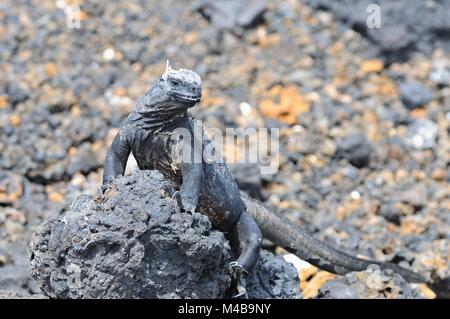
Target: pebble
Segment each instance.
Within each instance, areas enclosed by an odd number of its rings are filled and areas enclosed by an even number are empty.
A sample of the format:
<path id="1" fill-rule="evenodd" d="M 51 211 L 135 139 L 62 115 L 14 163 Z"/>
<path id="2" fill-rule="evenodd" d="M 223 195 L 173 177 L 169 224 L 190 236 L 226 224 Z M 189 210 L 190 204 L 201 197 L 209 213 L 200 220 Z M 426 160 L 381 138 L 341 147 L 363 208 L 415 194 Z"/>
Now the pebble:
<path id="1" fill-rule="evenodd" d="M 350 286 L 342 282 L 333 280 L 325 283 L 323 287 L 320 289 L 319 296 L 320 298 L 329 299 L 358 299 L 358 295 L 356 290 Z"/>
<path id="2" fill-rule="evenodd" d="M 103 59 L 107 60 L 105 61 L 110 61 L 114 59 L 115 57 L 115 53 L 114 49 L 110 48 L 106 49 L 103 53 Z"/>
<path id="3" fill-rule="evenodd" d="M 252 108 L 249 103 L 243 102 L 239 104 L 239 106 L 240 110 L 243 116 L 247 116 L 251 114 L 252 110 Z"/>
<path id="4" fill-rule="evenodd" d="M 437 85 L 444 86 L 449 86 L 450 84 L 450 71 L 448 68 L 442 67 L 436 67 L 430 74 L 430 80 L 437 84 Z"/>
<path id="5" fill-rule="evenodd" d="M 424 106 L 432 100 L 433 96 L 432 92 L 424 86 L 419 82 L 415 81 L 409 81 L 404 83 L 400 87 L 400 97 L 403 103 L 408 109 L 412 109 Z"/>
<path id="6" fill-rule="evenodd" d="M 412 123 L 408 128 L 406 139 L 406 144 L 414 149 L 421 150 L 432 148 L 436 147 L 436 141 L 438 130 L 437 125 L 431 120 L 424 119 L 422 120 L 418 120 Z"/>
<path id="7" fill-rule="evenodd" d="M 29 92 L 22 86 L 16 83 L 9 83 L 7 87 L 7 92 L 9 96 L 9 102 L 14 106 L 23 101 L 27 100 L 29 96 Z"/>
<path id="8" fill-rule="evenodd" d="M 354 165 L 355 167 L 360 168 L 367 167 L 369 164 L 372 151 L 371 147 L 365 135 L 361 134 L 353 134 L 348 136 L 344 139 L 339 142 L 337 147 L 336 156 L 338 158 L 342 158 L 348 160 L 350 164 Z"/>

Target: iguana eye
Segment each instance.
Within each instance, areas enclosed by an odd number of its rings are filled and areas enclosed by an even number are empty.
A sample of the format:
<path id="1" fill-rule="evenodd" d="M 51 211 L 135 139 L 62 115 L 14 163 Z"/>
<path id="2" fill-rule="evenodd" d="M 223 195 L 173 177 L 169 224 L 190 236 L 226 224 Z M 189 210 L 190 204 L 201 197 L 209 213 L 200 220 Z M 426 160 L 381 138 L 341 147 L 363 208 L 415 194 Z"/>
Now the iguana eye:
<path id="1" fill-rule="evenodd" d="M 174 86 L 176 86 L 180 83 L 178 81 L 172 80 L 171 79 L 171 84 Z"/>

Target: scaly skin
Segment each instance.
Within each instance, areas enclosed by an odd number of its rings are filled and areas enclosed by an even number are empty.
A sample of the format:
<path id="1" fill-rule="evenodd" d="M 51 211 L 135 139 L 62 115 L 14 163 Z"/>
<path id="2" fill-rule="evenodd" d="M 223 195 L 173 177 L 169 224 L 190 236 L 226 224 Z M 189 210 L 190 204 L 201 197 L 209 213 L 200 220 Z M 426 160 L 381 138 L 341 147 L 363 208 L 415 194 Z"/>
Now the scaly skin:
<path id="1" fill-rule="evenodd" d="M 160 171 L 180 189 L 175 195 L 181 208 L 187 211 L 198 210 L 208 215 L 214 227 L 223 231 L 228 237 L 233 245 L 240 248 L 239 258 L 230 265 L 230 271 L 240 294 L 244 294 L 244 275 L 252 270 L 258 259 L 262 235 L 274 243 L 296 254 L 301 258 L 322 269 L 339 274 L 366 269 L 369 264 L 376 264 L 383 268 L 393 269 L 408 280 L 414 282 L 424 282 L 423 278 L 417 274 L 394 264 L 360 259 L 330 247 L 308 235 L 305 231 L 288 221 L 285 217 L 270 211 L 260 203 L 239 192 L 238 187 L 231 173 L 224 163 L 204 161 L 201 152 L 203 148 L 194 148 L 195 143 L 200 143 L 205 147 L 210 143 L 203 133 L 194 135 L 194 120 L 187 110 L 201 99 L 201 79 L 195 72 L 188 70 L 172 70 L 168 65 L 165 73 L 144 96 L 140 99 L 115 138 L 106 156 L 103 185 L 115 178 L 124 174 L 126 162 L 132 151 L 140 169 L 156 169 Z M 180 128 L 186 130 L 193 139 L 179 139 Z M 189 146 L 190 158 L 186 159 L 181 156 L 179 151 Z M 200 154 L 195 154 L 192 150 L 199 150 Z M 192 160 L 195 155 L 199 161 Z"/>

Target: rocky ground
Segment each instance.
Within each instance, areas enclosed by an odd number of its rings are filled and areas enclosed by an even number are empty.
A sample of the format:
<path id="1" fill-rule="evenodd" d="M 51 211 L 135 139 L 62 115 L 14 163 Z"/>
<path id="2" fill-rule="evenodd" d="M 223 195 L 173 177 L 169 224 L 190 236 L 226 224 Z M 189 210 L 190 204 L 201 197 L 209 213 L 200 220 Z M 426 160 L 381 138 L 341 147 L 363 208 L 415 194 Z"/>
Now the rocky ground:
<path id="1" fill-rule="evenodd" d="M 95 194 L 100 183 L 104 157 L 109 143 L 136 100 L 164 70 L 166 58 L 176 67 L 192 68 L 202 76 L 204 92 L 202 101 L 194 111 L 207 127 L 267 127 L 280 129 L 280 169 L 274 176 L 259 176 L 257 167 L 233 168 L 241 187 L 268 203 L 296 222 L 304 225 L 319 238 L 341 247 L 350 253 L 398 263 L 430 278 L 435 284 L 409 286 L 393 275 L 370 270 L 339 277 L 300 263 L 301 291 L 305 298 L 347 296 L 392 298 L 399 297 L 449 297 L 450 177 L 450 88 L 449 26 L 444 1 L 397 1 L 395 6 L 381 0 L 382 20 L 388 31 L 366 32 L 360 28 L 364 12 L 347 10 L 356 1 L 249 1 L 245 8 L 237 1 L 190 1 L 146 1 L 60 0 L 56 1 L 10 0 L 0 3 L 0 67 L 3 75 L 0 79 L 0 296 L 27 296 L 41 293 L 29 274 L 28 241 L 39 224 L 64 212 L 76 197 L 83 193 Z M 71 3 L 81 6 L 81 29 L 71 29 L 65 25 Z M 230 145 L 224 155 L 230 160 L 242 155 Z M 414 17 L 423 15 L 418 24 Z"/>

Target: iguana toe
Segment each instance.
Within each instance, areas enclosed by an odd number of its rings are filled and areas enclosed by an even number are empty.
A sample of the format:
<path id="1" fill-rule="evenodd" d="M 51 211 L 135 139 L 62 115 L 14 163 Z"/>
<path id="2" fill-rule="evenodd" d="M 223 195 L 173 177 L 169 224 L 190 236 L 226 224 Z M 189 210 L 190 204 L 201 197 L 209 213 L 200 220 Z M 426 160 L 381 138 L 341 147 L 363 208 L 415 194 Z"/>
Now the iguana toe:
<path id="1" fill-rule="evenodd" d="M 247 299 L 248 297 L 247 292 L 245 287 L 246 286 L 245 279 L 245 278 L 248 273 L 237 261 L 234 261 L 229 263 L 229 270 L 232 281 L 232 287 L 234 286 L 235 289 L 238 293 L 231 298 L 237 299 L 238 298 L 243 299 Z"/>

